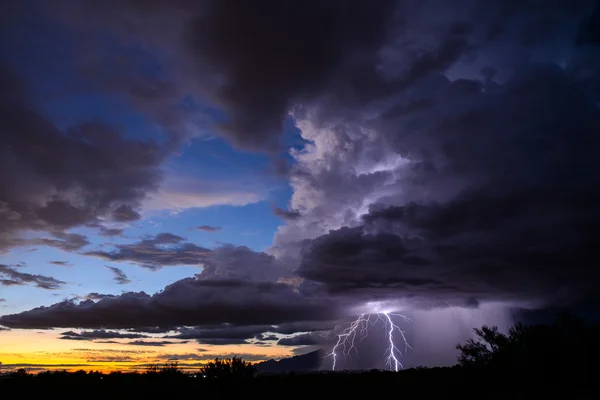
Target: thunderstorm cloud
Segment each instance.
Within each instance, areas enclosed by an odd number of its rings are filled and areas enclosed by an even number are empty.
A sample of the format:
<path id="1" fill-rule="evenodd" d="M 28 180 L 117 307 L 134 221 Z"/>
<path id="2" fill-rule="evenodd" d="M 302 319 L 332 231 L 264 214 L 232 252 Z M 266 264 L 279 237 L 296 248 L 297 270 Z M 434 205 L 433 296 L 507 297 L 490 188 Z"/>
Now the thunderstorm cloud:
<path id="1" fill-rule="evenodd" d="M 29 83 L 10 62 L 0 68 L 0 252 L 24 246 L 45 246 L 108 263 L 117 284 L 131 283 L 120 263 L 140 265 L 150 272 L 177 266 L 198 267 L 197 275 L 175 281 L 154 294 L 133 291 L 110 295 L 91 293 L 84 297 L 0 316 L 1 326 L 26 329 L 65 328 L 62 338 L 73 340 L 144 338 L 151 333 L 162 334 L 161 341 L 135 341 L 130 344 L 161 346 L 178 339 L 210 345 L 247 344 L 267 340 L 284 347 L 329 345 L 349 317 L 366 304 L 385 303 L 413 312 L 415 346 L 433 338 L 417 334 L 417 322 L 432 332 L 453 306 L 461 327 L 449 333 L 446 345 L 453 346 L 475 323 L 486 322 L 497 304 L 510 309 L 584 306 L 599 301 L 600 173 L 596 163 L 600 150 L 600 40 L 597 2 L 475 1 L 367 1 L 309 0 L 240 2 L 228 0 L 72 1 L 40 5 L 40 13 L 73 37 L 74 72 L 95 90 L 118 95 L 161 130 L 160 140 L 140 139 L 100 122 L 80 122 L 65 130 L 40 107 Z M 249 246 L 218 243 L 213 247 L 167 232 L 123 237 L 125 226 L 143 222 L 143 204 L 162 185 L 163 167 L 184 143 L 206 137 L 210 131 L 239 150 L 266 154 L 292 189 L 288 205 L 270 208 L 280 222 L 269 249 L 257 252 Z M 55 289 L 67 284 L 55 278 L 0 264 L 0 285 Z M 25 5 L 12 7 L 0 32 L 9 32 L 28 13 Z M 425 345 L 413 362 L 449 363 Z M 196 220 L 185 225 L 192 234 L 221 233 L 221 225 L 198 225 Z M 283 133 L 291 120 L 302 142 L 286 149 Z M 100 245 L 77 229 L 91 230 L 112 243 Z M 202 107 L 182 107 L 182 98 L 205 100 Z M 208 106 L 222 110 L 226 118 L 211 120 Z"/>

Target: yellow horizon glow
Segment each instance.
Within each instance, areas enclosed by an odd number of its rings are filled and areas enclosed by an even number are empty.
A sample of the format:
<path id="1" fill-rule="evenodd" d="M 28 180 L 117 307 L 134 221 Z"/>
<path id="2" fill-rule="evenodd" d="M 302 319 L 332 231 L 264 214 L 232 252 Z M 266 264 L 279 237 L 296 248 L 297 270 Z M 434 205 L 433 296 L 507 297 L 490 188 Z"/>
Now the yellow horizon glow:
<path id="1" fill-rule="evenodd" d="M 0 371 L 5 371 L 10 364 L 32 364 L 31 368 L 42 368 L 46 370 L 64 370 L 71 371 L 78 370 L 106 372 L 144 370 L 145 366 L 140 364 L 163 364 L 170 362 L 165 355 L 178 356 L 184 359 L 177 361 L 183 369 L 197 369 L 201 365 L 185 366 L 191 364 L 204 364 L 217 357 L 248 356 L 265 356 L 259 360 L 247 360 L 253 362 L 258 362 L 274 358 L 288 357 L 293 355 L 292 348 L 277 346 L 261 346 L 254 344 L 230 345 L 205 345 L 195 342 L 179 343 L 162 346 L 140 346 L 124 344 L 106 343 L 84 340 L 64 340 L 57 337 L 66 329 L 45 331 L 13 330 L 0 332 Z M 202 360 L 194 359 L 186 360 L 184 356 L 189 354 L 207 358 Z M 140 340 L 152 341 L 167 340 L 155 337 Z M 42 370 L 31 370 L 33 374 Z M 77 366 L 65 366 L 69 364 Z"/>

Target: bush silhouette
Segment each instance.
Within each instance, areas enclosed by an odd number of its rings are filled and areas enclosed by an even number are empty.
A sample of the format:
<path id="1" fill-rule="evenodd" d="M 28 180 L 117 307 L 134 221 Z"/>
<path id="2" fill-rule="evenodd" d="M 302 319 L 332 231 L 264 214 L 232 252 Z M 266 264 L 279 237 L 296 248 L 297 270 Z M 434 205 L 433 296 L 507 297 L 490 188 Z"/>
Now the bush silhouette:
<path id="1" fill-rule="evenodd" d="M 145 372 L 147 375 L 151 375 L 158 374 L 158 373 L 160 370 L 160 366 L 157 364 L 151 364 L 146 367 Z"/>
<path id="2" fill-rule="evenodd" d="M 484 326 L 479 329 L 475 329 L 476 338 L 467 340 L 466 343 L 456 345 L 459 351 L 458 360 L 460 366 L 469 367 L 496 368 L 535 371 L 546 373 L 554 373 L 561 376 L 585 373 L 590 374 L 597 370 L 596 361 L 600 353 L 600 344 L 597 339 L 600 334 L 599 326 L 584 325 L 583 321 L 568 314 L 561 314 L 551 325 L 527 325 L 520 323 L 515 324 L 506 335 L 499 332 L 497 327 Z"/>
<path id="3" fill-rule="evenodd" d="M 511 338 L 499 332 L 496 326 L 490 327 L 485 325 L 481 328 L 475 328 L 474 331 L 477 337 L 476 339 L 469 338 L 464 345 L 459 344 L 456 346 L 459 351 L 458 361 L 461 366 L 474 366 L 478 367 L 487 366 L 494 362 L 499 353 L 505 350 Z M 512 331 L 515 327 L 510 330 Z"/>
<path id="4" fill-rule="evenodd" d="M 168 362 L 161 366 L 157 364 L 153 364 L 146 367 L 145 374 L 151 376 L 170 377 L 183 376 L 184 374 L 183 370 L 179 366 L 177 362 Z"/>
<path id="5" fill-rule="evenodd" d="M 256 373 L 256 368 L 250 363 L 245 361 L 241 358 L 235 356 L 230 359 L 224 359 L 216 358 L 215 360 L 208 363 L 202 367 L 200 372 L 203 377 L 211 380 L 227 378 L 229 379 L 233 378 L 237 379 L 252 378 Z"/>
<path id="6" fill-rule="evenodd" d="M 183 372 L 179 367 L 178 362 L 174 361 L 176 362 L 166 363 L 160 368 L 160 369 L 159 373 L 165 375 L 179 375 L 183 374 Z"/>

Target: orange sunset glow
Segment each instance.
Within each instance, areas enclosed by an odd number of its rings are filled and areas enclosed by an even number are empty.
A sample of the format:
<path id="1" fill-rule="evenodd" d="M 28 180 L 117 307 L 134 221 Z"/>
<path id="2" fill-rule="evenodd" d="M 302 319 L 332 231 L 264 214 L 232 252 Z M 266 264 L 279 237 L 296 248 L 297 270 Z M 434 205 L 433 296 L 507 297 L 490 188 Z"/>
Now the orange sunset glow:
<path id="1" fill-rule="evenodd" d="M 25 368 L 33 373 L 46 370 L 95 370 L 106 372 L 120 370 L 143 371 L 148 365 L 163 364 L 176 361 L 180 367 L 186 370 L 198 369 L 201 365 L 216 358 L 229 358 L 237 355 L 251 362 L 257 362 L 291 356 L 292 354 L 284 349 L 249 344 L 245 345 L 202 346 L 197 344 L 183 343 L 168 346 L 168 350 L 158 346 L 133 346 L 124 344 L 117 347 L 114 343 L 101 343 L 89 341 L 80 341 L 58 340 L 56 332 L 50 331 L 12 331 L 1 333 L 0 361 L 5 369 Z"/>

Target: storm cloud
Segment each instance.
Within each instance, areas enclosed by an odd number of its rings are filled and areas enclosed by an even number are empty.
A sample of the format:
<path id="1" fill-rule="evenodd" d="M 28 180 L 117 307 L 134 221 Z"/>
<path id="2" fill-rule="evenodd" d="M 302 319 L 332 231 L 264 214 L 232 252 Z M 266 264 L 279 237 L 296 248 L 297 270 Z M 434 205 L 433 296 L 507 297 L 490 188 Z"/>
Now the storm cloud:
<path id="1" fill-rule="evenodd" d="M 122 96 L 171 135 L 166 144 L 124 138 L 115 128 L 96 123 L 80 124 L 62 132 L 37 110 L 25 84 L 9 67 L 0 74 L 2 131 L 0 186 L 7 189 L 0 198 L 0 246 L 47 245 L 116 263 L 129 262 L 155 270 L 166 266 L 191 265 L 202 269 L 195 277 L 179 280 L 154 295 L 132 292 L 78 302 L 69 301 L 1 317 L 0 324 L 14 328 L 158 329 L 175 331 L 169 337 L 214 344 L 249 343 L 267 333 L 298 336 L 282 338 L 278 344 L 291 346 L 318 343 L 314 333 L 335 330 L 333 323 L 355 306 L 375 301 L 395 301 L 409 309 L 459 307 L 466 313 L 498 305 L 537 307 L 574 305 L 595 299 L 600 288 L 597 248 L 600 229 L 598 155 L 600 151 L 600 50 L 595 22 L 599 16 L 597 2 L 431 1 L 359 2 L 351 7 L 341 1 L 260 1 L 251 5 L 228 1 L 155 1 L 148 4 L 135 1 L 69 2 L 45 11 L 77 39 L 77 73 L 89 78 L 90 86 Z M 285 171 L 293 193 L 288 205 L 272 209 L 282 220 L 270 248 L 262 253 L 232 244 L 209 249 L 167 232 L 90 251 L 87 237 L 66 231 L 77 226 L 97 227 L 106 237 L 123 233 L 105 222 L 127 223 L 139 219 L 141 202 L 160 183 L 160 167 L 177 142 L 206 134 L 207 125 L 238 148 L 272 154 L 283 151 L 285 122 L 292 120 L 302 141 L 287 150 L 292 161 Z M 208 122 L 199 107 L 180 107 L 183 98 L 207 102 L 224 113 Z M 36 239 L 17 239 L 17 234 L 30 229 L 47 235 Z M 322 330 L 300 326 L 308 322 L 330 324 Z M 124 55 L 133 41 L 142 51 Z M 4 266 L 9 282 L 19 271 Z M 111 72 L 116 59 L 123 60 L 118 73 Z M 111 44 L 112 54 L 102 42 L 108 35 Z M 200 231 L 213 232 L 213 226 L 199 226 Z M 468 334 L 469 326 L 451 338 Z M 144 73 L 149 62 L 155 74 Z M 436 324 L 422 316 L 428 328 Z"/>
<path id="2" fill-rule="evenodd" d="M 224 326 L 212 327 L 201 326 L 195 327 L 183 327 L 178 329 L 177 334 L 165 336 L 165 338 L 188 339 L 194 339 L 203 344 L 217 344 L 250 343 L 253 339 L 262 341 L 267 340 L 277 340 L 278 337 L 272 334 L 288 335 L 300 332 L 304 332 L 313 333 L 332 330 L 335 326 L 335 323 L 328 321 L 301 321 L 299 322 L 285 322 L 280 324 L 262 325 L 239 325 L 225 324 Z"/>
<path id="3" fill-rule="evenodd" d="M 600 223 L 596 189 L 600 181 L 594 159 L 600 145 L 598 100 L 600 71 L 596 64 L 586 62 L 598 55 L 598 47 L 575 45 L 581 22 L 594 8 L 582 3 L 576 6 L 541 10 L 540 21 L 529 21 L 529 28 L 516 20 L 532 10 L 509 6 L 496 17 L 503 19 L 495 32 L 487 19 L 459 29 L 472 48 L 455 54 L 448 63 L 432 58 L 403 59 L 411 83 L 393 96 L 383 97 L 362 109 L 324 109 L 318 104 L 297 116 L 296 124 L 309 144 L 301 151 L 291 153 L 296 160 L 291 179 L 294 193 L 289 207 L 302 213 L 300 220 L 288 221 L 277 232 L 272 253 L 298 263 L 297 272 L 304 278 L 325 284 L 332 293 L 346 293 L 356 298 L 403 297 L 417 304 L 444 301 L 466 306 L 484 301 L 522 301 L 531 305 L 572 304 L 587 301 L 597 290 L 598 260 L 595 250 Z M 438 26 L 453 26 L 466 11 L 445 13 Z M 493 63 L 492 52 L 506 55 L 503 67 Z M 519 50 L 537 49 L 539 56 L 534 62 Z M 560 35 L 549 33 L 541 20 L 555 26 Z M 427 59 L 428 71 L 415 75 L 417 68 Z M 418 38 L 424 22 L 417 19 L 420 27 L 411 32 Z M 543 50 L 550 44 L 556 45 L 556 52 Z M 469 54 L 480 57 L 470 61 L 464 58 Z M 442 38 L 431 46 L 445 46 Z M 397 78 L 405 83 L 406 73 Z"/>
<path id="4" fill-rule="evenodd" d="M 271 255 L 263 252 L 256 252 L 245 246 L 224 245 L 211 249 L 200 247 L 179 236 L 168 233 L 161 233 L 154 236 L 145 238 L 136 243 L 116 245 L 114 250 L 110 251 L 93 250 L 83 254 L 90 256 L 98 257 L 115 262 L 130 262 L 135 263 L 143 267 L 155 270 L 165 266 L 182 265 L 202 266 L 202 271 L 200 277 L 204 279 L 235 279 L 273 282 L 291 275 L 291 269 Z"/>
<path id="5" fill-rule="evenodd" d="M 3 189 L 0 198 L 0 248 L 7 248 L 24 244 L 53 246 L 69 250 L 79 249 L 86 244 L 85 238 L 65 233 L 66 229 L 100 222 L 103 218 L 122 220 L 127 210 L 129 220 L 134 219 L 133 209 L 138 207 L 147 192 L 157 187 L 161 174 L 158 168 L 166 153 L 160 146 L 149 142 L 125 139 L 115 128 L 98 122 L 91 122 L 69 127 L 66 131 L 59 129 L 41 112 L 37 110 L 26 83 L 9 66 L 1 65 L 0 70 L 0 85 L 3 89 L 0 101 L 0 184 Z M 19 233 L 28 230 L 52 233 L 53 238 L 45 239 L 19 240 Z"/>
<path id="6" fill-rule="evenodd" d="M 593 173 L 595 154 L 600 148 L 598 108 L 568 72 L 556 66 L 544 65 L 524 71 L 505 83 L 485 84 L 475 80 L 438 80 L 434 94 L 417 113 L 389 115 L 376 121 L 382 132 L 390 133 L 385 139 L 396 146 L 400 164 L 391 170 L 386 185 L 390 193 L 373 198 L 366 213 L 353 217 L 354 227 L 341 227 L 315 239 L 305 250 L 299 272 L 304 277 L 325 283 L 333 290 L 376 287 L 394 288 L 398 295 L 427 294 L 499 299 L 504 298 L 530 300 L 534 298 L 557 302 L 581 300 L 596 290 L 598 258 L 594 249 L 600 226 L 600 214 L 596 205 L 600 174 Z"/>
<path id="7" fill-rule="evenodd" d="M 101 72 L 101 63 L 86 65 L 86 70 L 94 71 L 105 87 L 117 86 L 135 100 L 140 107 L 148 106 L 148 97 L 160 101 L 182 91 L 184 83 L 227 113 L 227 122 L 215 125 L 221 134 L 241 148 L 264 151 L 281 150 L 280 138 L 283 122 L 294 103 L 325 96 L 350 99 L 372 90 L 378 78 L 371 61 L 386 38 L 387 23 L 394 14 L 394 1 L 385 0 L 377 3 L 359 2 L 349 9 L 344 1 L 296 1 L 283 3 L 268 0 L 249 5 L 226 1 L 210 1 L 198 2 L 185 0 L 175 2 L 159 1 L 143 5 L 133 1 L 119 2 L 120 17 L 116 19 L 113 11 L 116 3 L 95 1 L 83 3 L 71 2 L 52 10 L 59 20 L 66 21 L 73 29 L 95 33 L 100 29 L 112 32 L 116 40 L 124 44 L 128 37 L 134 37 L 153 50 L 163 68 L 172 68 L 182 80 L 170 79 L 150 82 L 133 67 L 134 75 L 129 83 L 120 76 L 115 77 Z M 182 116 L 170 113 L 170 119 Z M 163 33 L 156 35 L 159 26 Z"/>
<path id="8" fill-rule="evenodd" d="M 323 344 L 324 341 L 318 339 L 318 335 L 311 333 L 306 333 L 287 338 L 282 338 L 276 343 L 281 346 L 307 346 Z"/>
<path id="9" fill-rule="evenodd" d="M 83 340 L 106 339 L 128 339 L 147 338 L 147 335 L 132 333 L 124 333 L 116 331 L 98 330 L 91 331 L 83 331 L 79 332 L 71 331 L 61 332 L 61 339 L 76 340 Z"/>
<path id="10" fill-rule="evenodd" d="M 149 295 L 143 292 L 129 292 L 119 296 L 105 298 L 98 301 L 86 300 L 80 302 L 64 301 L 48 307 L 40 307 L 22 313 L 2 316 L 0 322 L 3 326 L 25 328 L 62 327 L 123 329 L 150 326 L 172 327 L 222 323 L 226 321 L 237 325 L 274 324 L 306 320 L 327 320 L 335 317 L 337 312 L 335 304 L 325 308 L 318 299 L 304 297 L 288 285 L 265 282 L 248 282 L 233 280 L 204 280 L 197 278 L 187 278 L 169 285 L 162 291 L 153 295 Z"/>

